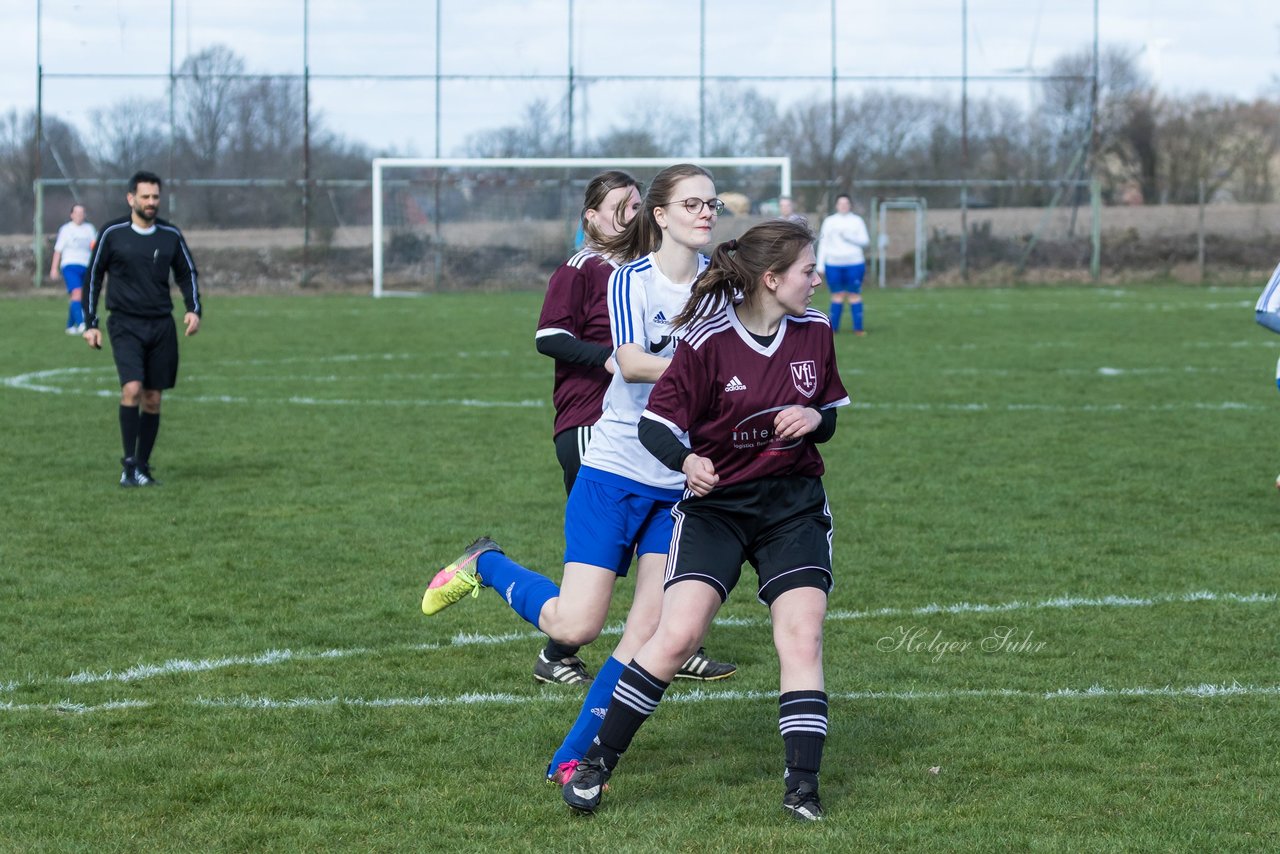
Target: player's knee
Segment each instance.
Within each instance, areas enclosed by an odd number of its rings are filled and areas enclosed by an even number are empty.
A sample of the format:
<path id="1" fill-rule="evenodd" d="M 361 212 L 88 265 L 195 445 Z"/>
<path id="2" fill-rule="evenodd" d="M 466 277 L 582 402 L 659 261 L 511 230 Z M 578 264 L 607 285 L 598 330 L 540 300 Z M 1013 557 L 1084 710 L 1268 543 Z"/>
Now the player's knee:
<path id="1" fill-rule="evenodd" d="M 809 664 L 821 660 L 823 639 L 821 626 L 803 625 L 791 625 L 775 628 L 775 643 L 780 659 L 796 664 Z"/>
<path id="2" fill-rule="evenodd" d="M 661 627 L 655 635 L 654 640 L 664 658 L 677 664 L 685 662 L 700 647 L 703 633 L 695 630 L 693 626 L 668 624 Z"/>
<path id="3" fill-rule="evenodd" d="M 121 389 L 121 404 L 125 406 L 138 406 L 142 396 L 142 388 L 140 382 L 130 382 L 124 384 Z"/>
<path id="4" fill-rule="evenodd" d="M 562 620 L 547 633 L 551 637 L 562 644 L 570 646 L 586 646 L 598 638 L 603 628 L 603 620 L 578 618 L 569 620 Z"/>
<path id="5" fill-rule="evenodd" d="M 76 288 L 69 293 L 69 300 L 79 302 L 82 298 L 82 291 L 80 288 Z"/>
<path id="6" fill-rule="evenodd" d="M 150 414 L 158 414 L 160 410 L 162 394 L 159 390 L 143 390 L 141 397 L 141 406 L 142 410 Z"/>

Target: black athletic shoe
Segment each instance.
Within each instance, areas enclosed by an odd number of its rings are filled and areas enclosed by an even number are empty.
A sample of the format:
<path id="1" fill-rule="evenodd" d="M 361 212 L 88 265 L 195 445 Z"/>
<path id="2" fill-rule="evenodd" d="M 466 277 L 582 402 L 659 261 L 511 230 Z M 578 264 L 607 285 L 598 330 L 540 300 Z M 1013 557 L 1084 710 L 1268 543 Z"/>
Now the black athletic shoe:
<path id="1" fill-rule="evenodd" d="M 705 648 L 700 648 L 685 663 L 674 676 L 680 678 L 704 681 L 713 681 L 727 678 L 735 673 L 737 669 L 736 665 L 731 663 L 715 661 L 707 658 Z"/>
<path id="2" fill-rule="evenodd" d="M 135 486 L 158 486 L 162 484 L 153 476 L 148 464 L 144 463 L 137 463 L 135 467 L 134 476 Z"/>
<path id="3" fill-rule="evenodd" d="M 133 458 L 122 458 L 121 463 L 122 467 L 122 471 L 120 479 L 120 486 L 126 488 L 132 488 L 138 486 L 136 475 L 137 468 Z"/>
<path id="4" fill-rule="evenodd" d="M 784 795 L 783 806 L 796 820 L 817 821 L 823 819 L 823 810 L 818 795 L 817 788 L 809 782 L 802 782 Z"/>
<path id="5" fill-rule="evenodd" d="M 601 759 L 583 761 L 578 764 L 571 778 L 562 786 L 562 796 L 567 805 L 577 811 L 591 813 L 599 806 L 602 793 L 611 774 Z"/>
<path id="6" fill-rule="evenodd" d="M 576 656 L 572 656 L 553 661 L 546 658 L 545 650 L 539 652 L 533 671 L 533 675 L 536 681 L 551 684 L 561 684 L 566 685 L 592 682 L 593 678 L 580 658 Z"/>

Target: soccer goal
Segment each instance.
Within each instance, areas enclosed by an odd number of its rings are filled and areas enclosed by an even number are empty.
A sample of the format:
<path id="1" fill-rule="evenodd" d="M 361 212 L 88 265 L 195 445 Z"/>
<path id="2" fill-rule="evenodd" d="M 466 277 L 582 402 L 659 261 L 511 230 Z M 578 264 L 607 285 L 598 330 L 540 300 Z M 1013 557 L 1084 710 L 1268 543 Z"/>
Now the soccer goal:
<path id="1" fill-rule="evenodd" d="M 733 238 L 762 218 L 760 204 L 791 193 L 791 163 L 788 157 L 692 157 L 684 158 L 380 158 L 372 160 L 372 217 L 373 293 L 375 297 L 461 290 L 504 290 L 540 287 L 575 248 L 583 193 L 591 178 L 604 170 L 621 169 L 633 175 L 645 186 L 664 167 L 690 161 L 706 168 L 715 176 L 718 195 L 729 204 L 716 229 L 716 240 Z"/>
<path id="2" fill-rule="evenodd" d="M 909 235 L 914 242 L 911 256 L 914 267 L 913 287 L 923 285 L 927 275 L 928 236 L 926 227 L 927 203 L 924 197 L 903 197 L 885 198 L 875 197 L 872 201 L 871 215 L 873 232 L 872 237 L 875 248 L 874 260 L 875 270 L 880 289 L 886 287 L 887 250 L 896 239 L 890 235 L 899 231 L 898 239 Z M 906 211 L 914 214 L 911 230 L 902 227 L 902 223 L 890 222 L 889 211 Z M 905 245 L 905 240 L 897 239 L 898 245 Z M 901 249 L 897 249 L 898 254 L 902 254 Z"/>

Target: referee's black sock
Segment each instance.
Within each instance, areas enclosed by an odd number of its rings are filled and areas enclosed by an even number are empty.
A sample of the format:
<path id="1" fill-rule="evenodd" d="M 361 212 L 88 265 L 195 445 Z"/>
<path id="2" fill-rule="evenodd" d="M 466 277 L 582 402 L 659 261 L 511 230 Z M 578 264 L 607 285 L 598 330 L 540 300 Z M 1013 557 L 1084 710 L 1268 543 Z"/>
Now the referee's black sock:
<path id="1" fill-rule="evenodd" d="M 553 662 L 572 657 L 576 655 L 581 648 L 578 646 L 572 646 L 559 643 L 552 639 L 549 639 L 544 649 L 544 655 L 547 660 Z"/>
<path id="2" fill-rule="evenodd" d="M 141 411 L 139 421 L 139 432 L 136 457 L 139 464 L 147 465 L 157 437 L 160 423 L 160 414 Z"/>
<path id="3" fill-rule="evenodd" d="M 616 766 L 621 755 L 629 746 L 634 736 L 641 726 L 656 709 L 670 683 L 662 681 L 651 675 L 633 660 L 625 669 L 616 686 L 608 710 L 592 747 L 588 753 L 588 758 L 601 758 L 610 770 Z"/>
<path id="4" fill-rule="evenodd" d="M 131 406 L 120 405 L 119 410 L 119 418 L 125 459 L 136 460 L 137 448 L 140 431 L 140 410 L 138 406 Z"/>
<path id="5" fill-rule="evenodd" d="M 816 788 L 828 723 L 828 698 L 824 691 L 809 690 L 781 693 L 779 700 L 779 724 L 784 743 L 785 761 L 784 779 L 788 790 L 793 789 L 802 782 L 808 782 Z"/>

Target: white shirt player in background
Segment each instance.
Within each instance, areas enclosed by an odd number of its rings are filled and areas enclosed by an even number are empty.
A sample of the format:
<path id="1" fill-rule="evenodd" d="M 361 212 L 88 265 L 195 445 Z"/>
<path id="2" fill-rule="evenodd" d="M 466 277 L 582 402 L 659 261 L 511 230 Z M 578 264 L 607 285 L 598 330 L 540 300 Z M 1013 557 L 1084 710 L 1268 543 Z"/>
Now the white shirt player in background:
<path id="1" fill-rule="evenodd" d="M 85 326 L 81 301 L 83 279 L 88 267 L 97 233 L 95 227 L 86 221 L 86 209 L 79 202 L 71 208 L 70 221 L 61 226 L 57 233 L 49 276 L 55 282 L 61 277 L 65 281 L 69 298 L 68 318 L 65 332 L 69 335 L 79 335 L 85 331 Z"/>
<path id="2" fill-rule="evenodd" d="M 817 269 L 826 279 L 831 295 L 829 315 L 833 332 L 839 332 L 845 302 L 849 303 L 854 335 L 864 335 L 861 289 L 866 270 L 864 250 L 870 242 L 866 225 L 862 218 L 852 211 L 852 198 L 846 194 L 840 194 L 836 200 L 836 212 L 822 221 L 819 233 L 817 255 Z"/>
<path id="3" fill-rule="evenodd" d="M 1255 318 L 1258 323 L 1271 331 L 1280 333 L 1280 266 L 1277 267 L 1255 305 Z M 1280 360 L 1277 361 L 1276 378 L 1277 388 L 1280 389 Z M 1276 480 L 1276 487 L 1280 490 L 1280 475 Z"/>
<path id="4" fill-rule="evenodd" d="M 492 587 L 519 616 L 562 645 L 581 646 L 592 642 L 603 630 L 615 585 L 637 557 L 636 588 L 623 633 L 612 656 L 598 669 L 576 721 L 546 769 L 548 778 L 563 784 L 591 743 L 624 665 L 657 627 L 662 598 L 662 583 L 673 526 L 671 509 L 682 494 L 683 476 L 666 469 L 648 454 L 637 438 L 637 424 L 653 385 L 666 369 L 675 350 L 672 322 L 690 296 L 695 278 L 708 262 L 699 252 L 708 245 L 722 205 L 709 172 L 693 164 L 681 164 L 662 170 L 653 180 L 640 211 L 616 237 L 601 242 L 600 251 L 612 258 L 630 260 L 610 276 L 607 302 L 616 369 L 605 395 L 604 412 L 594 429 L 565 510 L 565 561 L 561 584 L 510 560 L 493 540 L 481 537 L 456 560 L 438 572 L 423 597 L 423 612 L 432 616 L 482 586 Z M 719 679 L 731 675 L 737 668 L 703 659 L 708 666 L 720 665 Z"/>

